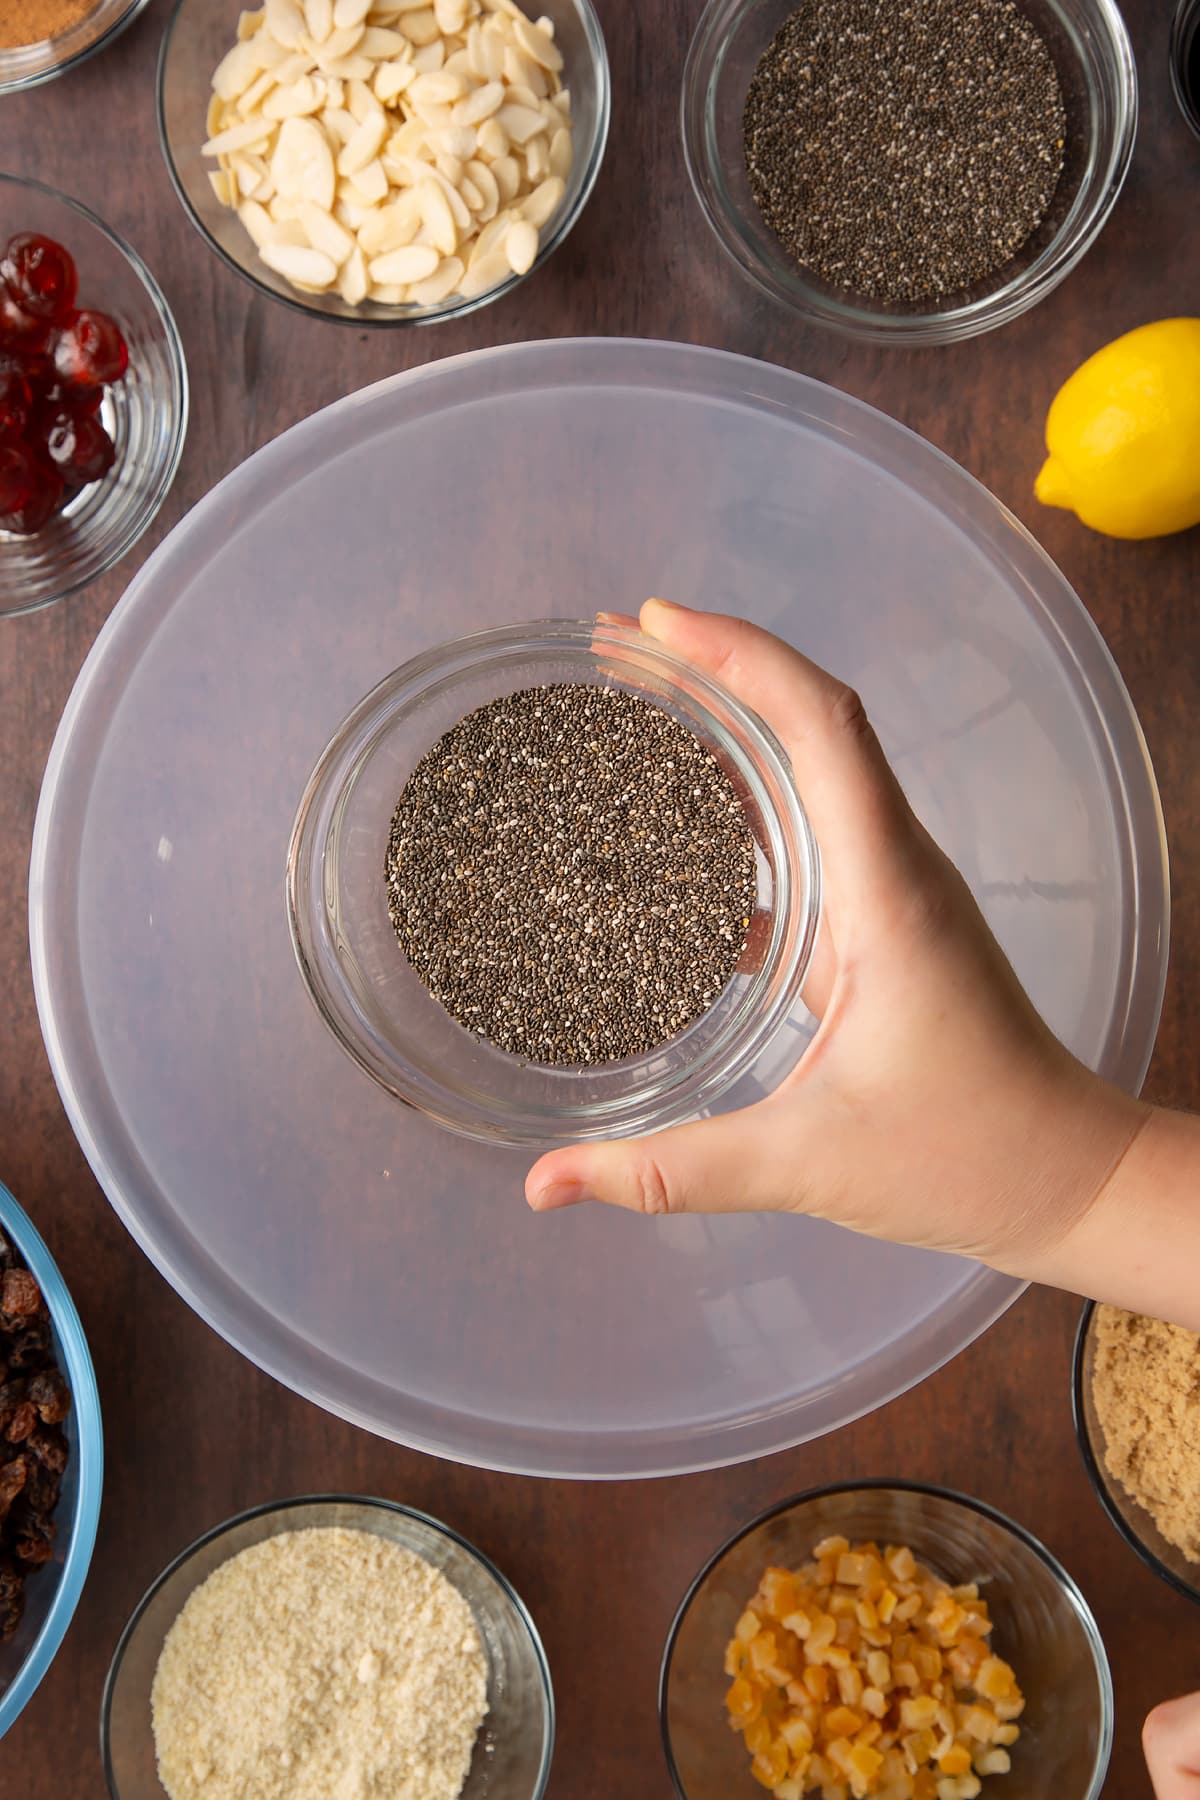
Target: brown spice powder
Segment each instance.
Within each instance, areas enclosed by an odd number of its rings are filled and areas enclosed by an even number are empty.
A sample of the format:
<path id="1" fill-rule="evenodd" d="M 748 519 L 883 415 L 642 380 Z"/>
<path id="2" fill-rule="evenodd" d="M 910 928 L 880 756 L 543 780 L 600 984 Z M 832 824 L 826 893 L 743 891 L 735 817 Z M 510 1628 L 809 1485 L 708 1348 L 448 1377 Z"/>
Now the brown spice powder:
<path id="1" fill-rule="evenodd" d="M 1149 1514 L 1164 1537 L 1190 1560 L 1200 1564 L 1200 1336 L 1179 1327 L 1105 1305 L 1097 1308 L 1094 1325 L 1095 1355 L 1092 1392 L 1104 1438 L 1104 1461 L 1110 1473 Z"/>
<path id="2" fill-rule="evenodd" d="M 0 51 L 29 46 L 59 37 L 87 17 L 96 8 L 97 0 L 0 0 Z"/>

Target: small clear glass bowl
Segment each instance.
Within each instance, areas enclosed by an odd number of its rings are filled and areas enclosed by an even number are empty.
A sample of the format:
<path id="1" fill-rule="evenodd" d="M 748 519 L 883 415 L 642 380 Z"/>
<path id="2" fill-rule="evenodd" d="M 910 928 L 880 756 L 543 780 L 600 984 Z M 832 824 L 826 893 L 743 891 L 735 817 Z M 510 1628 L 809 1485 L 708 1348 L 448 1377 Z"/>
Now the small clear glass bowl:
<path id="1" fill-rule="evenodd" d="M 70 1450 L 55 1518 L 54 1554 L 49 1562 L 31 1574 L 26 1586 L 24 1614 L 15 1636 L 0 1645 L 0 1738 L 7 1732 L 30 1699 L 57 1654 L 76 1609 L 90 1566 L 99 1517 L 103 1480 L 103 1431 L 98 1392 L 91 1356 L 75 1305 L 43 1239 L 7 1188 L 0 1184 L 0 1228 L 37 1280 L 50 1315 L 53 1342 L 59 1366 L 71 1388 L 72 1404 L 64 1426 Z"/>
<path id="2" fill-rule="evenodd" d="M 744 161 L 742 119 L 747 88 L 763 53 L 795 6 L 795 0 L 709 0 L 688 53 L 683 81 L 682 124 L 685 154 L 695 194 L 721 245 L 751 282 L 797 315 L 869 342 L 911 347 L 958 341 L 1004 324 L 1035 305 L 1069 274 L 1097 237 L 1116 202 L 1130 165 L 1137 123 L 1137 79 L 1131 44 L 1115 0 L 1022 0 L 1022 10 L 1044 37 L 1057 67 L 1068 119 L 1065 168 L 1046 218 L 1016 256 L 971 289 L 908 305 L 891 305 L 838 289 L 795 264 L 763 221 L 753 197 Z"/>
<path id="3" fill-rule="evenodd" d="M 188 419 L 188 383 L 184 352 L 176 325 L 158 285 L 137 254 L 84 205 L 35 181 L 0 173 L 0 247 L 17 231 L 39 231 L 62 243 L 77 263 L 80 302 L 111 314 L 121 328 L 130 352 L 126 377 L 107 391 L 101 416 L 116 448 L 116 465 L 105 478 L 84 488 L 59 516 L 28 538 L 0 530 L 0 615 L 30 612 L 75 593 L 117 563 L 149 528 L 172 485 L 182 454 Z"/>
<path id="4" fill-rule="evenodd" d="M 76 23 L 53 38 L 0 50 L 0 96 L 35 87 L 68 71 L 111 44 L 145 7 L 148 0 L 98 0 L 92 10 Z"/>
<path id="5" fill-rule="evenodd" d="M 461 1800 L 541 1800 L 548 1781 L 553 1751 L 555 1716 L 550 1669 L 536 1626 L 517 1593 L 487 1558 L 453 1530 L 425 1514 L 390 1500 L 333 1494 L 309 1496 L 250 1509 L 210 1531 L 184 1550 L 151 1585 L 128 1623 L 117 1646 L 103 1691 L 100 1720 L 101 1752 L 110 1800 L 164 1800 L 158 1776 L 150 1704 L 155 1672 L 166 1635 L 191 1594 L 221 1565 L 243 1550 L 282 1533 L 311 1528 L 338 1528 L 371 1532 L 411 1552 L 441 1571 L 471 1607 L 488 1661 L 488 1705 Z"/>
<path id="6" fill-rule="evenodd" d="M 919 1560 L 952 1585 L 979 1580 L 996 1625 L 992 1639 L 997 1654 L 1012 1664 L 1027 1702 L 1013 1751 L 1012 1791 L 1025 1800 L 1099 1800 L 1111 1752 L 1114 1690 L 1099 1628 L 1081 1592 L 1066 1571 L 1032 1535 L 987 1504 L 949 1490 L 902 1482 L 868 1481 L 815 1490 L 784 1501 L 735 1534 L 705 1565 L 684 1597 L 667 1640 L 660 1680 L 660 1718 L 667 1761 L 679 1800 L 750 1800 L 761 1794 L 740 1735 L 730 1730 L 723 1702 L 729 1681 L 723 1670 L 724 1649 L 767 1564 L 796 1568 L 809 1559 L 814 1543 L 829 1535 L 908 1546 Z"/>
<path id="7" fill-rule="evenodd" d="M 532 12 L 554 21 L 555 40 L 565 59 L 561 81 L 571 90 L 575 158 L 562 203 L 542 233 L 537 259 L 525 276 L 513 275 L 478 297 L 467 299 L 455 295 L 433 306 L 386 306 L 373 302 L 351 307 L 335 291 L 309 294 L 296 289 L 263 263 L 236 213 L 218 203 L 208 178 L 216 164 L 201 155 L 213 72 L 234 41 L 243 0 L 178 0 L 164 36 L 158 66 L 157 106 L 161 146 L 176 193 L 197 230 L 222 260 L 261 292 L 305 314 L 365 328 L 428 324 L 459 318 L 504 297 L 537 272 L 572 231 L 592 192 L 603 160 L 610 119 L 610 77 L 604 35 L 590 0 L 539 0 Z"/>
<path id="8" fill-rule="evenodd" d="M 1076 1336 L 1072 1385 L 1072 1406 L 1076 1433 L 1085 1468 L 1099 1501 L 1112 1524 L 1145 1565 L 1178 1593 L 1200 1604 L 1200 1565 L 1189 1560 L 1180 1549 L 1166 1540 L 1150 1515 L 1106 1468 L 1104 1431 L 1095 1406 L 1093 1383 L 1096 1348 L 1095 1334 L 1096 1304 L 1090 1301 L 1084 1306 Z"/>
<path id="9" fill-rule="evenodd" d="M 643 1133 L 680 1122 L 709 1108 L 751 1067 L 796 1006 L 816 937 L 820 899 L 819 857 L 783 751 L 767 727 L 719 685 L 632 628 L 554 619 L 498 629 L 456 640 L 412 660 L 382 682 L 351 714 L 323 753 L 300 802 L 288 858 L 287 893 L 293 945 L 308 990 L 327 1025 L 350 1055 L 389 1092 L 456 1133 L 491 1142 L 530 1146 Z M 619 684 L 644 694 L 682 721 L 714 752 L 733 780 L 756 842 L 757 896 L 745 951 L 734 977 L 708 1011 L 678 1036 L 651 1052 L 613 1064 L 560 1068 L 522 1062 L 457 1024 L 429 993 L 398 946 L 387 910 L 383 864 L 390 820 L 407 779 L 422 756 L 458 719 L 502 695 L 542 683 Z"/>

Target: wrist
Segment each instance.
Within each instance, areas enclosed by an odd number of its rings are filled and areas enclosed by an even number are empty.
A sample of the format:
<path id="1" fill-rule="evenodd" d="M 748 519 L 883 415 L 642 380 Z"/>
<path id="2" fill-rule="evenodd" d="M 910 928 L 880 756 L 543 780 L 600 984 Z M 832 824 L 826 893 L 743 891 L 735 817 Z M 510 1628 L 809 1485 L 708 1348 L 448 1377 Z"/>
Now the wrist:
<path id="1" fill-rule="evenodd" d="M 1200 1207 L 1197 1203 L 1197 1173 L 1200 1168 L 1200 1120 L 1143 1104 L 1139 1125 L 1092 1202 L 1035 1277 L 1115 1305 L 1200 1330 Z"/>
<path id="2" fill-rule="evenodd" d="M 1033 1151 L 1029 1196 L 1011 1240 L 986 1259 L 1002 1272 L 1087 1294 L 1096 1293 L 1088 1280 L 1116 1250 L 1123 1204 L 1117 1198 L 1120 1173 L 1154 1115 L 1153 1108 L 1098 1077 L 1064 1052 L 1062 1061 L 1047 1074 L 1036 1101 L 1041 1128 L 1028 1130 L 1026 1141 Z"/>

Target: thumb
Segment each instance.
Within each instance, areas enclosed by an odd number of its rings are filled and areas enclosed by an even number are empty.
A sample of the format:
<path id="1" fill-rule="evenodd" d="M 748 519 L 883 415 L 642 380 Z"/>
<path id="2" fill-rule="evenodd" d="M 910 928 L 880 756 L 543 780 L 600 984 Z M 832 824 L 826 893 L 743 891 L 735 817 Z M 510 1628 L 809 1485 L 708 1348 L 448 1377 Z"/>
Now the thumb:
<path id="1" fill-rule="evenodd" d="M 1158 1705 L 1148 1716 L 1143 1729 L 1143 1747 L 1157 1800 L 1200 1800 L 1200 1694 L 1193 1694 Z"/>
<path id="2" fill-rule="evenodd" d="M 794 1096 L 785 1117 L 773 1097 L 744 1110 L 675 1127 L 647 1137 L 573 1146 L 544 1155 L 529 1173 L 525 1190 L 529 1206 L 541 1213 L 596 1199 L 643 1215 L 800 1209 L 802 1198 L 799 1170 L 805 1164 L 799 1148 Z"/>

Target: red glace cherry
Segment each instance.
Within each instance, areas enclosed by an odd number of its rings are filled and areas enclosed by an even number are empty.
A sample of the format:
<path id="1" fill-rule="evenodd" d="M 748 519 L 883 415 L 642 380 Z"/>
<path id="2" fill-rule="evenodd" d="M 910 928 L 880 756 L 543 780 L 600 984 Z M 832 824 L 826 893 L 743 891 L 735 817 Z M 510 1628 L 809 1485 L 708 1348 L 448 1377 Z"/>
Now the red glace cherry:
<path id="1" fill-rule="evenodd" d="M 13 513 L 26 506 L 33 497 L 39 483 L 39 468 L 33 453 L 25 444 L 16 443 L 0 446 L 0 514 Z"/>
<path id="2" fill-rule="evenodd" d="M 79 310 L 59 334 L 54 345 L 54 367 L 60 381 L 72 386 L 101 386 L 120 380 L 128 367 L 128 351 L 118 327 L 108 315 L 91 309 Z"/>
<path id="3" fill-rule="evenodd" d="M 37 233 L 20 233 L 11 238 L 0 261 L 0 277 L 19 306 L 30 315 L 54 323 L 64 323 L 73 311 L 77 287 L 77 274 L 73 260 L 67 251 L 52 239 Z"/>
<path id="4" fill-rule="evenodd" d="M 115 450 L 111 440 L 99 420 L 88 414 L 77 414 L 63 408 L 51 417 L 46 435 L 46 446 L 50 459 L 66 482 L 77 487 L 99 480 L 109 471 L 115 459 Z"/>
<path id="5" fill-rule="evenodd" d="M 64 485 L 59 473 L 47 464 L 35 464 L 35 480 L 29 496 L 21 506 L 7 512 L 0 512 L 0 528 L 24 535 L 33 535 L 44 527 L 60 508 L 64 499 Z"/>
<path id="6" fill-rule="evenodd" d="M 25 432 L 29 418 L 32 399 L 30 387 L 16 361 L 0 354 L 0 444 L 19 439 Z"/>
<path id="7" fill-rule="evenodd" d="M 51 322 L 26 312 L 20 305 L 6 286 L 0 285 L 0 350 L 34 355 L 47 349 L 54 329 Z"/>

